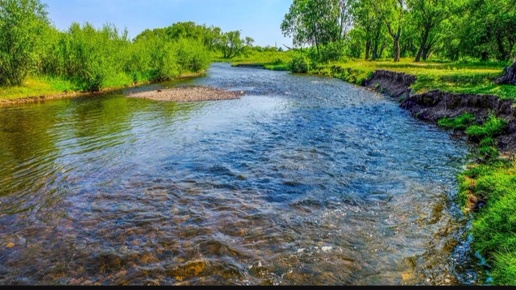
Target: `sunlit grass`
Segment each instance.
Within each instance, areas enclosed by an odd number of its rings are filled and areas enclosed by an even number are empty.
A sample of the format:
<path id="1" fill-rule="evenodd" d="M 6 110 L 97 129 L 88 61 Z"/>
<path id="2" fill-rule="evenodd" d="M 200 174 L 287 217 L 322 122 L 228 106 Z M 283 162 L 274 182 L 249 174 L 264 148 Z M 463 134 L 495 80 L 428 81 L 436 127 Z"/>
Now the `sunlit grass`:
<path id="1" fill-rule="evenodd" d="M 459 177 L 460 183 L 460 193 L 463 197 L 463 200 L 467 200 L 467 194 L 474 194 L 479 198 L 486 201 L 486 205 L 474 214 L 472 232 L 474 248 L 481 254 L 486 257 L 491 267 L 491 273 L 497 285 L 515 285 L 516 281 L 516 214 L 516 167 L 516 161 L 508 161 L 499 161 L 491 163 L 472 166 Z"/>
<path id="2" fill-rule="evenodd" d="M 28 78 L 21 86 L 7 87 L 0 87 L 0 99 L 12 99 L 28 97 L 39 96 L 53 95 L 76 90 L 75 86 L 71 82 L 61 79 L 57 78 L 43 77 L 39 78 Z"/>
<path id="3" fill-rule="evenodd" d="M 345 62 L 336 62 L 322 65 L 318 65 L 312 69 L 312 73 L 324 75 L 333 75 L 346 81 L 358 83 L 367 78 L 376 70 L 386 70 L 404 73 L 416 76 L 417 80 L 411 87 L 415 93 L 421 93 L 433 90 L 439 90 L 452 93 L 475 94 L 492 94 L 504 99 L 516 99 L 516 86 L 506 85 L 496 85 L 493 80 L 502 75 L 503 68 L 509 64 L 501 62 L 414 62 L 412 58 L 404 58 L 398 62 L 394 62 L 390 60 L 372 61 L 358 60 L 352 60 Z M 335 74 L 335 67 L 339 67 L 342 69 L 352 69 L 357 72 L 353 75 L 343 75 Z"/>
<path id="4" fill-rule="evenodd" d="M 445 117 L 439 120 L 438 121 L 438 125 L 446 128 L 463 130 L 470 126 L 475 120 L 477 118 L 472 114 L 468 113 L 464 113 L 464 114 L 458 117 L 454 118 L 449 118 Z"/>

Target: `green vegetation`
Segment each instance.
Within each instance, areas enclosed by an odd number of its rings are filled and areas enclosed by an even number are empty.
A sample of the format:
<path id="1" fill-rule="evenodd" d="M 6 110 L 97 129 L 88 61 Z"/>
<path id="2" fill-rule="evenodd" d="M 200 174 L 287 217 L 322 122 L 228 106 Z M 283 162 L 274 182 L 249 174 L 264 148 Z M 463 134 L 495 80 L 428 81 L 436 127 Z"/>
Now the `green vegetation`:
<path id="1" fill-rule="evenodd" d="M 494 285 L 514 285 L 516 278 L 516 239 L 515 235 L 516 229 L 516 220 L 514 214 L 516 210 L 516 193 L 515 189 L 516 179 L 516 162 L 502 161 L 498 160 L 483 164 L 473 165 L 459 176 L 461 201 L 475 200 L 477 204 L 472 213 L 473 217 L 473 224 L 471 232 L 475 250 L 488 259 L 490 270 Z"/>
<path id="2" fill-rule="evenodd" d="M 503 131 L 507 124 L 506 121 L 493 115 L 490 115 L 485 122 L 481 125 L 475 125 L 471 126 L 466 129 L 466 133 L 468 136 L 480 139 L 488 137 L 494 137 L 498 135 Z"/>
<path id="3" fill-rule="evenodd" d="M 463 130 L 470 126 L 476 119 L 475 115 L 468 113 L 467 113 L 455 118 L 446 118 L 448 117 L 443 118 L 438 121 L 438 125 L 446 128 L 453 129 L 461 129 Z"/>
<path id="4" fill-rule="evenodd" d="M 473 212 L 473 224 L 471 232 L 473 238 L 473 247 L 483 256 L 487 258 L 491 267 L 490 271 L 496 285 L 513 285 L 516 280 L 516 264 L 510 264 L 516 261 L 516 238 L 514 234 L 516 230 L 516 220 L 513 215 L 516 210 L 516 161 L 501 160 L 494 138 L 506 128 L 507 124 L 504 120 L 491 115 L 480 125 L 473 124 L 475 118 L 472 114 L 466 113 L 456 118 L 444 118 L 438 121 L 438 125 L 448 128 L 464 130 L 469 138 L 479 142 L 477 150 L 477 156 L 479 160 L 477 164 L 470 164 L 468 169 L 459 175 L 459 199 L 465 212 Z"/>
<path id="5" fill-rule="evenodd" d="M 74 23 L 65 31 L 59 31 L 50 24 L 45 7 L 39 0 L 0 0 L 0 86 L 1 98 L 11 99 L 29 96 L 47 95 L 79 90 L 89 92 L 95 92 L 107 88 L 115 88 L 131 86 L 144 83 L 170 80 L 184 74 L 201 74 L 217 56 L 227 61 L 246 53 L 252 45 L 253 39 L 249 37 L 241 38 L 239 31 L 222 32 L 220 28 L 197 25 L 192 22 L 179 22 L 167 27 L 144 31 L 132 40 L 128 39 L 126 31 L 120 32 L 114 25 L 106 24 L 99 29 L 88 23 L 82 25 Z"/>

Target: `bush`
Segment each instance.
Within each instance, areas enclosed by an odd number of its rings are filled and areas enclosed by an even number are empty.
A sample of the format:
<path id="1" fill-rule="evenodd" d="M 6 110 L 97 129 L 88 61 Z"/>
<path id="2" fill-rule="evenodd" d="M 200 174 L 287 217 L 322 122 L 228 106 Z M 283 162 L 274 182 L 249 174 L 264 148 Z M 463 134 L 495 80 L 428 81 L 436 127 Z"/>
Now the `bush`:
<path id="1" fill-rule="evenodd" d="M 35 68 L 39 58 L 42 53 L 42 46 L 44 39 L 40 36 L 50 27 L 49 22 L 43 5 L 37 0 L 18 1 L 14 0 L 0 0 L 0 85 L 11 85 L 9 86 L 21 85 L 28 74 Z"/>
<path id="2" fill-rule="evenodd" d="M 294 73 L 306 73 L 308 72 L 310 68 L 309 61 L 305 56 L 297 56 L 293 58 L 290 64 L 291 71 Z"/>

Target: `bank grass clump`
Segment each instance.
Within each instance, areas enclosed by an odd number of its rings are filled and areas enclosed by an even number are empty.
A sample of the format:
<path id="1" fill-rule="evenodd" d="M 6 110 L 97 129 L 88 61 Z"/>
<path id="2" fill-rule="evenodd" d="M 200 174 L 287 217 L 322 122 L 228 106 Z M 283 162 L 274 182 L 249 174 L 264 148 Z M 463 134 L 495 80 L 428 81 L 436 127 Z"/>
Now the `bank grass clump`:
<path id="1" fill-rule="evenodd" d="M 464 130 L 472 124 L 476 119 L 476 118 L 473 114 L 469 113 L 465 113 L 455 118 L 451 118 L 445 117 L 439 120 L 438 121 L 438 125 L 445 128 L 449 129 L 453 129 Z"/>
<path id="2" fill-rule="evenodd" d="M 476 251 L 486 258 L 490 273 L 497 285 L 513 285 L 516 280 L 516 230 L 516 189 L 516 161 L 497 160 L 489 163 L 472 165 L 459 176 L 459 191 L 463 201 L 475 201 L 476 206 L 473 206 L 472 214 L 474 215 L 471 233 L 473 237 L 473 246 Z"/>
<path id="3" fill-rule="evenodd" d="M 479 141 L 487 137 L 494 137 L 500 134 L 504 131 L 507 126 L 507 121 L 501 118 L 496 117 L 494 114 L 490 114 L 487 119 L 483 124 L 479 125 L 472 125 L 466 129 L 466 134 L 471 138 Z"/>
<path id="4" fill-rule="evenodd" d="M 310 62 L 308 58 L 303 55 L 299 55 L 292 59 L 292 60 L 290 64 L 291 71 L 294 73 L 308 73 L 310 70 Z"/>
<path id="5" fill-rule="evenodd" d="M 41 77 L 34 77 L 25 79 L 21 85 L 11 86 L 4 86 L 0 87 L 0 93 L 1 99 L 6 99 L 8 100 L 21 98 L 29 96 L 34 97 L 59 94 L 72 92 L 80 89 L 77 86 L 68 80 L 54 77 L 43 76 Z"/>

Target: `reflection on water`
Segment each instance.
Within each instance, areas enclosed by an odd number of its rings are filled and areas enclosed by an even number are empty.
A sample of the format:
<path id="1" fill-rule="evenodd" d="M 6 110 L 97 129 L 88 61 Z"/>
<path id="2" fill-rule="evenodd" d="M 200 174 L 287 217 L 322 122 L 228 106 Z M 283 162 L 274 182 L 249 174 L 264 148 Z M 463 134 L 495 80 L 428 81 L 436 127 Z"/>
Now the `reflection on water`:
<path id="1" fill-rule="evenodd" d="M 468 151 L 464 141 L 451 139 L 447 133 L 414 120 L 395 103 L 378 94 L 332 79 L 253 69 L 232 68 L 225 64 L 214 64 L 206 77 L 191 80 L 189 84 L 214 86 L 232 90 L 244 90 L 247 94 L 238 100 L 192 103 L 169 103 L 127 98 L 121 94 L 98 98 L 82 98 L 0 109 L 0 283 L 6 285 L 30 284 L 77 285 L 448 285 L 479 283 L 463 232 L 467 221 L 455 204 L 456 177 Z"/>

